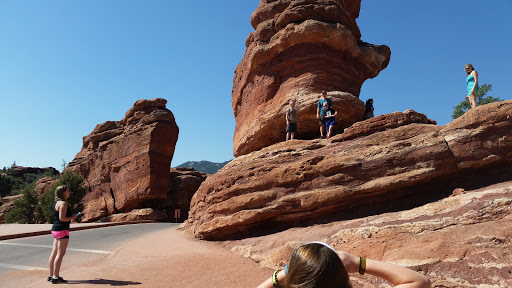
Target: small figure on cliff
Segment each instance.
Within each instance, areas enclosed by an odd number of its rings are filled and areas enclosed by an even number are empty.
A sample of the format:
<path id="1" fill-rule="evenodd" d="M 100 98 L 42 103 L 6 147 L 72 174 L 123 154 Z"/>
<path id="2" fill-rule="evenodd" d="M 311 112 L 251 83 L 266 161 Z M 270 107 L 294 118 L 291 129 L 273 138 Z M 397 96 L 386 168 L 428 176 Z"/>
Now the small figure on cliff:
<path id="1" fill-rule="evenodd" d="M 295 107 L 295 100 L 290 100 L 289 103 L 289 107 L 286 111 L 286 120 L 287 124 L 286 129 L 286 141 L 293 139 L 294 139 L 295 132 L 297 131 L 297 126 L 298 120 Z"/>
<path id="2" fill-rule="evenodd" d="M 324 109 L 324 103 L 325 101 L 328 105 L 328 107 L 331 107 L 332 106 L 332 102 L 330 98 L 329 100 L 327 97 L 327 92 L 324 90 L 323 89 L 321 98 L 318 102 L 317 107 L 317 119 L 319 119 L 319 123 L 320 129 L 321 138 L 324 138 L 324 133 L 325 133 L 323 125 L 325 124 L 325 119 L 322 119 L 320 116 L 321 113 Z"/>
<path id="3" fill-rule="evenodd" d="M 320 115 L 320 119 L 324 119 L 321 121 L 325 122 L 325 126 L 327 133 L 327 137 L 325 138 L 329 139 L 332 136 L 332 132 L 333 126 L 335 123 L 335 116 L 337 115 L 337 111 L 336 111 L 330 107 L 329 106 L 327 102 L 323 102 L 323 109 Z"/>
<path id="4" fill-rule="evenodd" d="M 69 210 L 67 201 L 70 196 L 70 191 L 65 184 L 56 188 L 55 193 L 55 202 L 52 209 L 54 221 L 52 226 L 51 233 L 54 237 L 53 246 L 49 261 L 49 270 L 50 276 L 46 279 L 53 284 L 66 283 L 68 282 L 59 276 L 60 269 L 69 241 L 69 236 L 70 222 L 78 217 L 80 213 L 73 215 L 71 211 Z"/>
<path id="5" fill-rule="evenodd" d="M 476 96 L 478 92 L 479 88 L 478 81 L 478 74 L 477 72 L 472 65 L 472 64 L 469 63 L 465 65 L 465 70 L 467 74 L 466 83 L 467 81 L 467 94 L 466 98 L 468 98 L 471 105 L 471 109 L 477 107 Z"/>
<path id="6" fill-rule="evenodd" d="M 366 107 L 366 108 L 364 116 L 364 120 L 369 119 L 374 117 L 374 114 L 373 99 L 371 98 L 367 100 L 365 105 Z"/>
<path id="7" fill-rule="evenodd" d="M 321 242 L 311 242 L 297 248 L 292 255 L 289 264 L 285 266 L 283 271 L 277 270 L 273 273 L 272 277 L 266 280 L 257 287 L 260 288 L 269 288 L 276 287 L 287 288 L 291 287 L 314 288 L 347 288 L 352 287 L 348 274 L 360 272 L 361 275 L 368 274 L 378 277 L 387 281 L 396 287 L 419 288 L 427 288 L 431 287 L 431 282 L 427 277 L 417 272 L 401 266 L 389 263 L 358 257 L 350 253 L 342 251 L 336 251 L 330 246 Z"/>

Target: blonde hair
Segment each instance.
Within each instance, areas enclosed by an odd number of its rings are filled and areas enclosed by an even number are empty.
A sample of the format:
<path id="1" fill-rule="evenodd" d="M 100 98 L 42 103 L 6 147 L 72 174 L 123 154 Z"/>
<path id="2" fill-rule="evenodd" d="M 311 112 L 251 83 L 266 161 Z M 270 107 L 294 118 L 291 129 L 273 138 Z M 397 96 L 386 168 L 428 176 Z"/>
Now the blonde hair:
<path id="1" fill-rule="evenodd" d="M 64 192 L 66 192 L 68 189 L 69 188 L 65 185 L 60 185 L 62 186 L 58 186 L 55 190 L 55 201 L 65 201 L 65 200 L 63 196 Z"/>
<path id="2" fill-rule="evenodd" d="M 470 67 L 472 70 L 470 72 L 466 72 L 468 77 L 470 73 L 471 74 L 472 71 L 476 70 L 471 63 L 469 63 L 464 66 L 466 67 Z"/>
<path id="3" fill-rule="evenodd" d="M 293 253 L 290 261 L 285 288 L 352 288 L 348 273 L 338 254 L 329 247 L 319 243 L 308 243 L 297 248 Z"/>

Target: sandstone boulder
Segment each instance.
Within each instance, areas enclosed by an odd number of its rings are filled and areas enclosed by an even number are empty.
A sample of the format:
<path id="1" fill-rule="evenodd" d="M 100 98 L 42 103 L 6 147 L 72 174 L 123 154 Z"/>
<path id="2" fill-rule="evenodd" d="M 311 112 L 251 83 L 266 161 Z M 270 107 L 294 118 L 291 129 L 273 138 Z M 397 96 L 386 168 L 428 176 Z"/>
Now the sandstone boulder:
<path id="1" fill-rule="evenodd" d="M 337 117 L 337 128 L 342 129 L 363 118 L 364 110 L 364 103 L 358 99 L 362 84 L 366 79 L 375 77 L 388 65 L 391 51 L 387 46 L 377 46 L 361 41 L 361 34 L 356 23 L 360 8 L 360 0 L 290 0 L 268 1 L 261 1 L 259 6 L 251 17 L 251 23 L 255 30 L 248 37 L 246 41 L 247 48 L 241 62 L 236 68 L 233 83 L 232 106 L 236 122 L 233 142 L 234 156 L 244 155 L 283 140 L 285 124 L 284 114 L 290 98 L 296 100 L 299 123 L 299 131 L 297 135 L 298 139 L 311 139 L 319 135 L 316 116 L 316 105 L 322 90 L 331 91 L 327 94 L 333 101 L 334 109 L 340 112 Z"/>
<path id="2" fill-rule="evenodd" d="M 138 100 L 121 121 L 110 121 L 97 125 L 91 133 L 83 138 L 83 148 L 69 164 L 67 168 L 83 176 L 90 191 L 84 198 L 83 221 L 94 221 L 113 214 L 129 212 L 134 209 L 160 207 L 167 196 L 169 169 L 177 140 L 179 131 L 171 111 L 166 108 L 166 99 L 157 98 L 150 100 Z"/>
<path id="3" fill-rule="evenodd" d="M 362 137 L 344 140 L 344 134 L 338 135 L 331 140 L 293 141 L 282 142 L 252 153 L 236 158 L 215 174 L 208 177 L 193 197 L 189 218 L 183 227 L 198 238 L 207 239 L 229 239 L 269 233 L 298 225 L 308 225 L 367 216 L 390 211 L 399 211 L 441 199 L 450 195 L 455 188 L 470 189 L 512 178 L 512 100 L 484 105 L 471 110 L 456 120 L 444 126 L 425 124 L 425 119 L 409 111 L 400 116 L 388 116 L 392 119 L 415 119 L 421 123 L 402 122 L 407 125 L 385 130 L 378 119 L 367 122 L 377 125 L 374 131 L 369 127 L 360 130 Z M 350 135 L 356 135 L 348 129 Z"/>
<path id="4" fill-rule="evenodd" d="M 47 192 L 50 187 L 58 180 L 53 177 L 48 176 L 46 177 L 40 178 L 36 183 L 34 190 L 35 190 L 38 196 L 40 196 Z"/>

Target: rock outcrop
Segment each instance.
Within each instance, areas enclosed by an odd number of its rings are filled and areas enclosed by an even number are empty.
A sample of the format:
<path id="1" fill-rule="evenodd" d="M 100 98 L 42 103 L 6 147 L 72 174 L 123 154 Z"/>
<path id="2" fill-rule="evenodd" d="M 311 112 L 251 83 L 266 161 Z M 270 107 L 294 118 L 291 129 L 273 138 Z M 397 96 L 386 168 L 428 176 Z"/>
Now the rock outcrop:
<path id="1" fill-rule="evenodd" d="M 191 167 L 180 167 L 171 169 L 170 174 L 167 196 L 167 200 L 165 200 L 162 207 L 166 212 L 169 220 L 177 222 L 182 222 L 188 218 L 191 200 L 194 194 L 205 180 L 209 174 L 197 171 Z"/>
<path id="2" fill-rule="evenodd" d="M 425 117 L 411 111 L 374 118 L 353 126 L 331 140 L 294 141 L 282 142 L 233 160 L 217 173 L 208 177 L 193 197 L 189 218 L 183 227 L 198 238 L 207 239 L 232 239 L 252 235 L 266 234 L 292 227 L 315 224 L 375 215 L 385 212 L 409 209 L 450 196 L 455 188 L 473 189 L 512 178 L 512 100 L 477 107 L 456 120 L 444 126 L 435 125 Z M 386 125 L 392 119 L 399 119 L 406 126 Z"/>
<path id="3" fill-rule="evenodd" d="M 296 136 L 300 139 L 312 139 L 318 135 L 318 121 L 316 117 L 316 105 L 322 90 L 331 91 L 327 94 L 333 101 L 334 110 L 339 111 L 336 128 L 342 129 L 364 118 L 364 103 L 358 99 L 362 84 L 366 79 L 375 77 L 388 65 L 391 53 L 388 47 L 369 44 L 361 41 L 361 34 L 356 23 L 360 8 L 360 0 L 281 0 L 277 1 L 261 0 L 259 6 L 251 16 L 251 24 L 255 29 L 246 40 L 247 49 L 241 62 L 236 69 L 233 82 L 232 106 L 236 122 L 233 142 L 234 156 L 244 155 L 283 140 L 285 124 L 284 115 L 289 99 L 296 99 L 299 130 Z"/>
<path id="4" fill-rule="evenodd" d="M 19 195 L 0 197 L 0 222 L 1 224 L 3 220 L 8 213 L 8 212 L 14 208 L 14 201 L 15 201 L 22 198 L 24 194 L 19 194 Z"/>
<path id="5" fill-rule="evenodd" d="M 48 176 L 46 177 L 41 178 L 36 182 L 35 186 L 34 190 L 35 190 L 38 196 L 40 196 L 47 192 L 50 187 L 58 180 L 53 177 L 50 177 Z"/>
<path id="6" fill-rule="evenodd" d="M 84 208 L 82 221 L 94 221 L 113 214 L 130 212 L 134 209 L 161 207 L 161 203 L 167 199 L 169 169 L 177 140 L 179 131 L 171 111 L 165 107 L 167 100 L 159 98 L 149 100 L 138 100 L 121 121 L 110 121 L 97 125 L 91 133 L 83 138 L 83 148 L 69 164 L 67 168 L 83 176 L 90 191 L 83 199 Z"/>
<path id="7" fill-rule="evenodd" d="M 38 168 L 40 167 L 29 167 L 17 166 L 13 166 L 13 167 L 9 169 L 9 175 L 16 177 L 20 177 L 22 178 L 27 174 L 44 174 L 51 175 L 55 176 L 60 174 L 59 171 L 52 167 Z"/>

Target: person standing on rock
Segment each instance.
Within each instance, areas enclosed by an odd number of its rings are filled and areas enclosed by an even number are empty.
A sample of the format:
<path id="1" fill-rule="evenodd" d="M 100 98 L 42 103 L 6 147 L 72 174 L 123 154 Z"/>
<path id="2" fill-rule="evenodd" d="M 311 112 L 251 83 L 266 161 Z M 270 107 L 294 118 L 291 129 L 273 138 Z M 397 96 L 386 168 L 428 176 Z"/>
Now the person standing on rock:
<path id="1" fill-rule="evenodd" d="M 294 139 L 295 134 L 297 130 L 297 126 L 298 120 L 296 111 L 295 106 L 295 100 L 290 100 L 289 103 L 289 107 L 286 111 L 286 120 L 287 124 L 286 129 L 286 141 Z"/>
<path id="2" fill-rule="evenodd" d="M 322 119 L 320 116 L 322 112 L 324 109 L 324 102 L 326 102 L 327 103 L 329 108 L 332 106 L 332 102 L 330 98 L 329 100 L 327 97 L 327 93 L 325 90 L 321 92 L 323 93 L 322 94 L 321 98 L 318 102 L 317 107 L 317 119 L 319 119 L 319 123 L 320 129 L 321 138 L 324 138 L 325 131 L 324 130 L 325 119 Z"/>
<path id="3" fill-rule="evenodd" d="M 324 108 L 321 113 L 320 118 L 321 120 L 322 118 L 325 123 L 325 127 L 327 132 L 327 137 L 325 138 L 329 139 L 332 135 L 333 126 L 335 123 L 335 118 L 337 114 L 337 110 L 336 112 L 331 106 L 330 108 L 327 102 L 323 102 L 323 108 Z"/>
<path id="4" fill-rule="evenodd" d="M 374 117 L 374 114 L 373 99 L 371 98 L 367 100 L 365 105 L 366 107 L 364 116 L 364 120 L 369 119 Z"/>
<path id="5" fill-rule="evenodd" d="M 465 65 L 465 71 L 467 74 L 466 83 L 467 81 L 467 93 L 466 98 L 468 98 L 472 109 L 477 107 L 476 96 L 476 93 L 477 95 L 479 89 L 478 80 L 478 74 L 477 72 L 472 65 L 472 64 L 469 63 Z"/>
<path id="6" fill-rule="evenodd" d="M 292 255 L 289 264 L 284 267 L 283 271 L 277 269 L 271 277 L 260 284 L 257 288 L 289 288 L 293 287 L 310 288 L 351 288 L 352 284 L 349 278 L 349 273 L 369 274 L 385 280 L 391 283 L 394 287 L 407 288 L 431 288 L 431 283 L 429 278 L 417 272 L 401 266 L 389 263 L 363 258 L 344 251 L 336 251 L 330 246 L 321 242 L 311 242 L 297 248 Z"/>
<path id="7" fill-rule="evenodd" d="M 53 284 L 66 283 L 68 282 L 59 276 L 60 269 L 69 241 L 69 236 L 70 222 L 78 217 L 80 213 L 73 215 L 71 211 L 68 208 L 67 200 L 69 197 L 71 192 L 66 185 L 61 185 L 56 188 L 55 193 L 55 202 L 53 206 L 53 213 L 54 221 L 51 232 L 54 237 L 53 248 L 49 260 L 49 269 L 50 275 L 47 280 Z"/>

